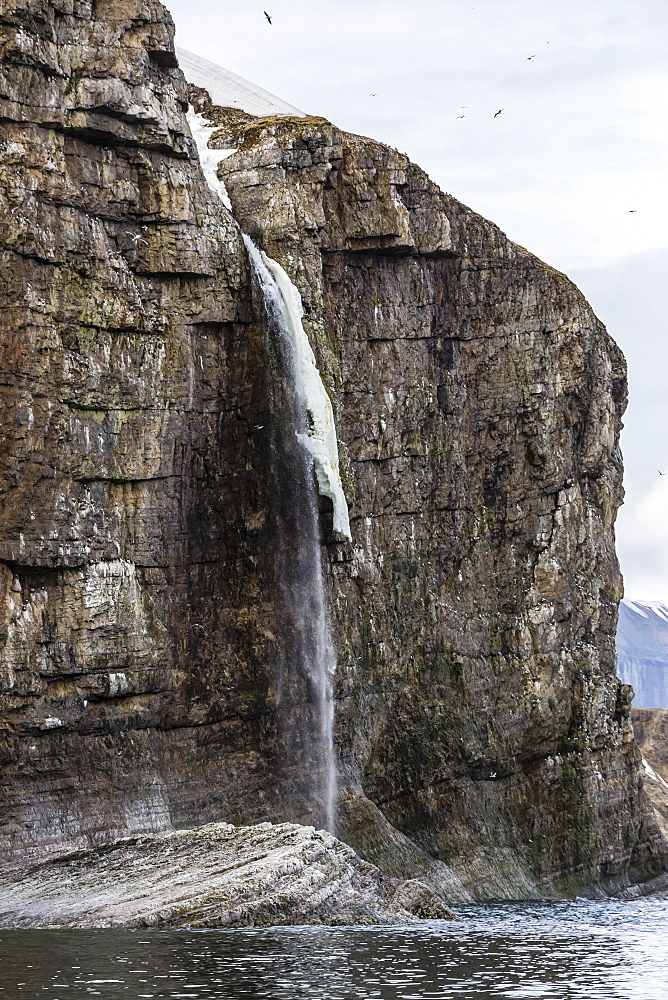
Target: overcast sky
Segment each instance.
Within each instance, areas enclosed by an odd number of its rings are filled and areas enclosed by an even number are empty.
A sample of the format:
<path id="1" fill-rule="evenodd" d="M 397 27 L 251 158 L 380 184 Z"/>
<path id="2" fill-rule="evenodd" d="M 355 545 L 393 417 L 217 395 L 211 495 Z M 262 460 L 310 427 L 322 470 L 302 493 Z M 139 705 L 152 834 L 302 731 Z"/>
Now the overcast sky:
<path id="1" fill-rule="evenodd" d="M 668 301 L 668 204 L 666 166 L 668 147 L 668 0 L 259 0 L 174 0 L 167 4 L 177 24 L 177 43 L 247 78 L 307 112 L 325 116 L 343 128 L 385 141 L 411 156 L 443 188 L 502 227 L 508 236 L 575 279 L 628 356 L 632 395 L 622 442 L 626 464 L 627 503 L 618 525 L 619 549 L 629 597 L 668 600 L 668 476 L 659 477 L 658 470 L 668 473 Z"/>

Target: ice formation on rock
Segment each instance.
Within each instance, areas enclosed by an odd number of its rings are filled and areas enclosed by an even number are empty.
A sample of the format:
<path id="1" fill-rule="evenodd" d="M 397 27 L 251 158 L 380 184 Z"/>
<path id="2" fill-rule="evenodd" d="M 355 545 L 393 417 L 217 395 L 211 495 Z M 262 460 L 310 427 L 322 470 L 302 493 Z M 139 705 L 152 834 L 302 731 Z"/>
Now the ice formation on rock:
<path id="1" fill-rule="evenodd" d="M 337 437 L 331 401 L 322 381 L 311 346 L 302 324 L 303 310 L 300 293 L 281 265 L 262 252 L 262 258 L 273 277 L 285 307 L 286 327 L 294 355 L 296 387 L 303 405 L 309 416 L 309 427 L 306 433 L 297 433 L 299 441 L 312 454 L 320 494 L 331 499 L 333 506 L 333 532 L 341 538 L 351 541 L 348 509 L 340 477 Z"/>

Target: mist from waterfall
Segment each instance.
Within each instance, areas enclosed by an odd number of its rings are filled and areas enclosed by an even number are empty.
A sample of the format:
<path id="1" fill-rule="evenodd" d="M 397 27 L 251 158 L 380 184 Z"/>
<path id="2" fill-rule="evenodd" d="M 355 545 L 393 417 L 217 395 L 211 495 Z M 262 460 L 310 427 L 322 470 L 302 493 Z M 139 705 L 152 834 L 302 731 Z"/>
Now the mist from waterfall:
<path id="1" fill-rule="evenodd" d="M 338 479 L 338 456 L 333 463 L 324 452 L 328 415 L 313 411 L 313 399 L 322 400 L 315 387 L 305 390 L 304 381 L 319 374 L 301 322 L 301 302 L 298 293 L 281 267 L 257 249 L 248 236 L 243 236 L 266 313 L 267 328 L 277 357 L 279 383 L 288 375 L 288 384 L 277 390 L 273 415 L 272 444 L 273 477 L 277 488 L 275 507 L 279 579 L 284 603 L 285 662 L 279 670 L 277 679 L 279 715 L 285 735 L 301 746 L 308 797 L 321 805 L 324 825 L 332 834 L 335 829 L 337 776 L 333 737 L 334 715 L 333 690 L 337 659 L 328 623 L 322 562 L 317 481 L 323 494 L 331 496 L 321 485 L 336 487 L 334 470 Z M 293 679 L 287 675 L 286 668 L 306 678 L 316 718 L 312 718 L 307 705 L 296 706 L 289 690 Z M 349 531 L 347 506 L 341 489 L 340 496 L 346 509 L 343 516 L 333 499 L 335 525 L 339 534 Z M 290 283 L 289 295 L 279 286 L 274 273 L 280 268 L 283 285 Z M 311 355 L 304 359 L 304 340 Z M 304 745 L 315 739 L 318 745 Z"/>

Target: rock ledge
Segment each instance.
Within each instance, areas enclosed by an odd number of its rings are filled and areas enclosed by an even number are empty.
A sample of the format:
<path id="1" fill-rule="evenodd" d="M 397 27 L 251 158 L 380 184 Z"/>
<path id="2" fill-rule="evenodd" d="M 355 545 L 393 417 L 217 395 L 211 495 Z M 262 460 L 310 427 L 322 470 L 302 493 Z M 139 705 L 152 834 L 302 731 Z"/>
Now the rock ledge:
<path id="1" fill-rule="evenodd" d="M 322 830 L 291 824 L 239 827 L 215 822 L 196 829 L 117 840 L 105 846 L 54 857 L 27 868 L 6 868 L 0 877 L 0 926 L 26 927 L 47 926 L 96 928 L 157 926 L 232 927 L 296 924 L 392 924 L 415 923 L 422 918 L 450 918 L 454 915 L 428 887 L 416 880 L 401 881 L 387 878 L 376 867 L 360 859 L 351 848 Z"/>

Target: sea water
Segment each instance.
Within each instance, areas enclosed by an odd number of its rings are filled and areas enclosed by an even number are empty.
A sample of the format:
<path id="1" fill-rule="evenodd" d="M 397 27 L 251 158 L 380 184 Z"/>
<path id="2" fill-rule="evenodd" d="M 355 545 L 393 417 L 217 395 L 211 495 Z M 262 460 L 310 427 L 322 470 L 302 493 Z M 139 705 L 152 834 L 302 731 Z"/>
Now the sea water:
<path id="1" fill-rule="evenodd" d="M 429 921 L 410 927 L 317 927 L 198 931 L 143 929 L 134 931 L 0 930 L 0 997 L 58 1000 L 99 997 L 105 1000 L 228 998 L 299 1000 L 464 1000 L 500 998 L 527 1000 L 661 1000 L 668 997 L 668 900 L 649 898 L 636 901 L 571 901 L 487 904 L 459 908 L 457 922 Z"/>

